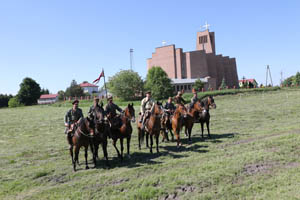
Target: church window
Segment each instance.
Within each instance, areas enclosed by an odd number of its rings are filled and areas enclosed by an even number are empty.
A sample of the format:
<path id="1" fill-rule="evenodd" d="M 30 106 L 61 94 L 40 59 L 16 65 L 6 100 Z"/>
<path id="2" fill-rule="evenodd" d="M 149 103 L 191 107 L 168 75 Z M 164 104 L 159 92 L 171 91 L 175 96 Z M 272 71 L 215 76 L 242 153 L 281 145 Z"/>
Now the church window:
<path id="1" fill-rule="evenodd" d="M 199 37 L 199 42 L 200 44 L 207 43 L 207 36 L 203 36 Z"/>

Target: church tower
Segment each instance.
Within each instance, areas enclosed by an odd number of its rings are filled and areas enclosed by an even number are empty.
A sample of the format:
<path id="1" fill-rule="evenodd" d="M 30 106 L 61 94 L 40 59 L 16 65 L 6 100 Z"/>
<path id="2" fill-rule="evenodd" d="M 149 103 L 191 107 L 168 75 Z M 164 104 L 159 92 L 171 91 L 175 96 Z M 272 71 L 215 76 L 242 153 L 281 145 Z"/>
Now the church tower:
<path id="1" fill-rule="evenodd" d="M 197 32 L 197 37 L 196 50 L 205 50 L 206 53 L 216 53 L 215 50 L 215 36 L 214 32 L 209 32 L 208 28 L 207 30 L 199 32 Z"/>

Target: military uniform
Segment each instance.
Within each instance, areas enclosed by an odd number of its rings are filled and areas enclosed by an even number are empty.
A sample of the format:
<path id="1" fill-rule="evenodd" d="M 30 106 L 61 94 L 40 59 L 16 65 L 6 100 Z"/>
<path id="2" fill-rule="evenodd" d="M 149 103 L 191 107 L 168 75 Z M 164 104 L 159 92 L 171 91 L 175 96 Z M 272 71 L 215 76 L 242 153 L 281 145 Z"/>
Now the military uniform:
<path id="1" fill-rule="evenodd" d="M 173 103 L 169 103 L 167 102 L 164 107 L 166 110 L 170 110 L 170 112 L 173 112 L 176 108 L 174 104 Z"/>
<path id="2" fill-rule="evenodd" d="M 116 115 L 116 110 L 120 111 L 118 112 L 123 112 L 123 110 L 117 105 L 113 103 L 108 103 L 106 106 L 106 107 L 105 111 L 106 115 L 110 115 L 110 117 L 115 117 Z"/>
<path id="3" fill-rule="evenodd" d="M 145 97 L 141 102 L 141 118 L 140 122 L 142 122 L 142 128 L 143 130 L 146 119 L 148 116 L 148 114 L 154 104 L 154 100 L 151 98 L 149 98 Z"/>
<path id="4" fill-rule="evenodd" d="M 175 104 L 179 104 L 183 105 L 187 103 L 181 96 L 175 96 L 174 99 Z"/>
<path id="5" fill-rule="evenodd" d="M 71 109 L 66 113 L 65 118 L 65 123 L 66 123 L 70 126 L 79 120 L 84 117 L 81 109 L 79 108 L 78 107 L 75 111 L 72 109 Z M 66 129 L 65 133 L 67 133 L 68 129 Z"/>
<path id="6" fill-rule="evenodd" d="M 88 115 L 89 117 L 93 118 L 93 113 L 96 107 L 100 107 L 99 108 L 105 116 L 105 112 L 102 107 L 97 104 L 96 106 L 94 105 L 91 106 L 89 110 Z"/>

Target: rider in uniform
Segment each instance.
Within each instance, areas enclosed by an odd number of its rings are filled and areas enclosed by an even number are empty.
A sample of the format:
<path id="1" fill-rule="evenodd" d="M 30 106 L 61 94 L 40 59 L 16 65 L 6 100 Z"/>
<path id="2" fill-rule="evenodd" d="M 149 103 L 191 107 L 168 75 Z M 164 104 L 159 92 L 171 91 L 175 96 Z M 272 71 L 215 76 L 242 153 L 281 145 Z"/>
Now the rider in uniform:
<path id="1" fill-rule="evenodd" d="M 75 132 L 77 128 L 77 126 L 82 118 L 84 117 L 82 111 L 78 106 L 79 102 L 78 100 L 74 100 L 72 103 L 73 107 L 66 113 L 65 118 L 65 125 L 66 129 L 65 130 L 65 134 L 67 134 L 67 139 L 70 146 L 71 148 L 72 144 L 72 137 Z"/>
<path id="2" fill-rule="evenodd" d="M 194 104 L 199 100 L 197 95 L 197 91 L 193 88 L 192 90 L 193 96 L 191 100 L 190 108 L 193 108 Z"/>
<path id="3" fill-rule="evenodd" d="M 103 105 L 102 100 L 99 106 L 99 97 L 96 96 L 95 95 L 93 104 L 90 108 L 88 114 L 88 116 L 92 118 L 94 117 L 93 114 L 96 107 L 97 109 L 97 106 L 104 115 L 104 109 L 102 107 Z"/>
<path id="4" fill-rule="evenodd" d="M 146 93 L 146 97 L 141 101 L 141 114 L 140 123 L 142 123 L 142 125 L 141 129 L 144 130 L 145 126 L 145 122 L 149 115 L 151 109 L 154 104 L 154 100 L 151 97 L 151 91 L 147 91 Z"/>
<path id="5" fill-rule="evenodd" d="M 105 112 L 108 119 L 110 121 L 111 127 L 115 127 L 117 128 L 121 127 L 122 123 L 119 115 L 117 115 L 116 110 L 117 110 L 121 113 L 124 111 L 117 105 L 113 103 L 113 98 L 110 94 L 107 99 L 108 101 L 107 106 L 106 104 Z"/>
<path id="6" fill-rule="evenodd" d="M 180 91 L 179 90 L 177 94 L 174 98 L 174 101 L 177 106 L 179 104 L 185 106 L 183 105 L 187 103 L 182 97 L 182 92 Z"/>
<path id="7" fill-rule="evenodd" d="M 164 108 L 169 115 L 173 114 L 176 108 L 174 104 L 172 102 L 172 97 L 169 97 L 167 102 L 164 107 Z"/>

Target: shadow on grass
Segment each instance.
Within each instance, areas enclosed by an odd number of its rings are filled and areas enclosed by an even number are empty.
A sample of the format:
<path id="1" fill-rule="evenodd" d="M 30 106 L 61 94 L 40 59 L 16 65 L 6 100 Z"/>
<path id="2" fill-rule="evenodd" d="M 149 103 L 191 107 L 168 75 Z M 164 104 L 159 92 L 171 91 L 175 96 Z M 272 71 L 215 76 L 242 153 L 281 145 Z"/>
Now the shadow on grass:
<path id="1" fill-rule="evenodd" d="M 150 164 L 150 165 L 163 163 L 162 162 L 153 160 L 161 156 L 167 156 L 171 157 L 175 159 L 181 158 L 187 156 L 174 154 L 173 153 L 166 151 L 161 151 L 162 149 L 160 146 L 160 152 L 156 154 L 156 149 L 153 149 L 153 153 L 147 152 L 134 152 L 130 155 L 130 159 L 125 153 L 122 161 L 117 157 L 112 157 L 112 159 L 109 159 L 109 166 L 106 166 L 106 162 L 104 159 L 100 158 L 100 160 L 97 160 L 97 164 L 96 168 L 107 169 L 111 169 L 119 167 L 125 167 L 132 168 L 139 167 L 145 164 Z"/>
<path id="2" fill-rule="evenodd" d="M 239 133 L 227 133 L 215 134 L 211 134 L 210 133 L 211 137 L 207 137 L 209 136 L 204 134 L 204 136 L 202 139 L 201 133 L 199 134 L 194 134 L 192 137 L 192 141 L 199 142 L 199 141 L 203 142 L 206 141 L 213 143 L 219 143 L 223 142 L 223 141 L 219 139 L 228 138 L 233 138 L 237 135 L 239 135 Z"/>

